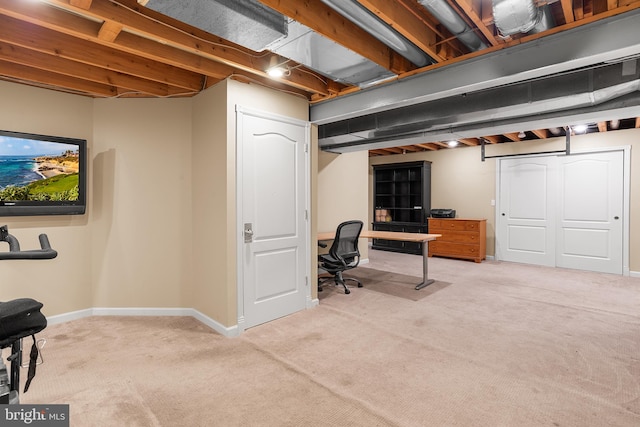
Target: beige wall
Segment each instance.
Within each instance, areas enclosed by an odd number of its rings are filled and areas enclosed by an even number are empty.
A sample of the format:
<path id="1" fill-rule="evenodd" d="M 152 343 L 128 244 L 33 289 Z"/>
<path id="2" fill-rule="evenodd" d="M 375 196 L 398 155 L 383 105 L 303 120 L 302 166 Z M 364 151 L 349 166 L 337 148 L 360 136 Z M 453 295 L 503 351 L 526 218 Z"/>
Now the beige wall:
<path id="1" fill-rule="evenodd" d="M 411 153 L 370 158 L 370 165 L 387 163 L 426 160 L 432 162 L 432 186 L 431 207 L 436 208 L 455 208 L 458 217 L 479 218 L 487 218 L 487 254 L 495 255 L 495 209 L 490 200 L 496 200 L 496 159 L 488 159 L 484 162 L 481 161 L 481 151 L 479 146 L 439 150 L 435 152 Z M 571 151 L 575 153 L 584 150 L 611 147 L 631 146 L 630 233 L 630 272 L 640 272 L 640 223 L 633 218 L 640 218 L 640 132 L 640 128 L 614 132 L 578 135 L 571 138 Z M 486 156 L 560 150 L 565 148 L 565 137 L 545 140 L 486 146 Z M 372 181 L 370 168 L 369 191 L 369 216 L 372 217 Z"/>
<path id="2" fill-rule="evenodd" d="M 364 229 L 370 229 L 370 223 L 368 213 L 368 151 L 354 153 L 336 154 L 324 152 L 319 152 L 318 158 L 317 191 L 318 215 L 318 231 L 335 231 L 337 225 L 344 221 L 358 219 L 364 221 Z M 366 239 L 362 239 L 359 244 L 362 259 L 368 259 L 368 247 Z"/>
<path id="3" fill-rule="evenodd" d="M 236 118 L 235 111 L 237 106 L 304 120 L 308 119 L 307 101 L 303 98 L 282 93 L 257 85 L 250 85 L 228 80 L 216 85 L 194 98 L 193 194 L 194 202 L 193 222 L 194 242 L 194 255 L 193 298 L 190 304 L 201 312 L 228 327 L 237 324 L 236 196 Z"/>
<path id="4" fill-rule="evenodd" d="M 37 235 L 46 232 L 59 255 L 55 260 L 25 260 L 0 261 L 0 290 L 3 300 L 30 296 L 43 302 L 45 314 L 51 316 L 97 307 L 114 308 L 194 308 L 224 326 L 234 326 L 237 320 L 235 234 L 235 104 L 305 120 L 308 114 L 307 100 L 257 86 L 226 80 L 191 99 L 93 99 L 0 81 L 0 128 L 5 129 L 87 139 L 89 148 L 88 212 L 83 216 L 9 217 L 0 219 L 20 241 L 23 249 L 39 248 Z M 8 245 L 1 243 L 0 250 L 8 250 Z"/>
<path id="5" fill-rule="evenodd" d="M 88 215 L 76 216 L 63 216 L 38 217 L 1 217 L 0 224 L 9 226 L 9 232 L 19 240 L 22 250 L 39 249 L 38 235 L 46 232 L 52 245 L 60 254 L 54 260 L 0 260 L 0 300 L 5 301 L 16 298 L 29 297 L 42 301 L 45 306 L 43 310 L 47 315 L 84 309 L 92 304 L 91 245 L 91 228 Z M 89 158 L 92 154 L 93 112 L 91 99 L 4 82 L 0 82 L 0 129 L 87 139 L 89 148 Z M 0 251 L 8 251 L 8 244 L 1 242 Z"/>
<path id="6" fill-rule="evenodd" d="M 94 131 L 91 174 L 95 180 L 89 195 L 91 202 L 91 228 L 93 235 L 92 250 L 89 254 L 92 261 L 93 307 L 184 307 L 182 292 L 183 284 L 188 283 L 191 233 L 191 99 L 99 99 L 94 101 Z"/>
<path id="7" fill-rule="evenodd" d="M 227 123 L 227 82 L 223 82 L 210 88 L 194 98 L 193 111 L 193 144 L 191 173 L 193 201 L 192 223 L 193 235 L 193 275 L 188 287 L 191 297 L 187 306 L 191 306 L 226 326 L 233 324 L 233 310 L 229 301 L 230 295 L 229 285 L 235 276 L 235 271 L 227 269 L 228 255 L 228 241 L 234 234 L 232 230 L 228 230 L 228 173 L 227 168 L 229 152 L 226 129 Z"/>
<path id="8" fill-rule="evenodd" d="M 306 100 L 257 86 L 226 80 L 191 99 L 92 99 L 0 81 L 0 129 L 85 138 L 89 147 L 89 198 L 86 216 L 6 217 L 0 219 L 20 241 L 23 249 L 37 249 L 39 233 L 47 233 L 59 256 L 53 260 L 26 260 L 0 261 L 0 290 L 3 300 L 29 296 L 43 302 L 48 316 L 96 307 L 192 307 L 225 326 L 236 325 L 235 152 L 235 104 L 306 120 Z M 312 140 L 312 189 L 317 189 L 317 198 L 312 197 L 312 233 L 334 229 L 343 220 L 357 218 L 370 223 L 370 164 L 422 160 L 432 161 L 432 207 L 456 207 L 459 216 L 488 218 L 489 252 L 493 254 L 494 210 L 489 201 L 495 198 L 495 160 L 480 161 L 480 149 L 476 147 L 368 159 L 366 152 L 337 155 L 315 151 L 316 139 Z M 640 215 L 640 201 L 639 152 L 640 129 L 574 137 L 573 151 L 602 146 L 633 145 L 631 172 L 631 271 L 640 272 L 640 225 L 632 220 Z M 562 148 L 564 139 L 489 147 L 486 154 L 499 154 L 500 150 L 514 151 Z M 1 243 L 0 250 L 8 250 L 8 245 Z"/>

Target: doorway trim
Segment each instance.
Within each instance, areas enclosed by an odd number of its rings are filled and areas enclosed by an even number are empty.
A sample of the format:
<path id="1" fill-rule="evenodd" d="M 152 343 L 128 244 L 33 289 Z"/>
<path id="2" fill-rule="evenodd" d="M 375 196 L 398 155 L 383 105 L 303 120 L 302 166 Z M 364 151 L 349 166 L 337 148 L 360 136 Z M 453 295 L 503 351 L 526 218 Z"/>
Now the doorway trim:
<path id="1" fill-rule="evenodd" d="M 305 140 L 305 150 L 307 154 L 304 161 L 306 173 L 304 174 L 305 198 L 304 202 L 307 218 L 305 230 L 308 251 L 304 266 L 306 281 L 305 302 L 306 308 L 312 307 L 311 294 L 311 252 L 310 248 L 311 236 L 311 178 L 310 147 L 310 122 L 243 106 L 236 104 L 235 111 L 235 123 L 236 171 L 235 175 L 236 221 L 235 227 L 236 237 L 236 278 L 237 290 L 236 294 L 237 312 L 237 335 L 242 334 L 246 328 L 244 306 L 244 278 L 243 249 L 244 241 L 242 192 L 243 186 L 243 147 L 240 143 L 238 136 L 242 121 L 243 115 L 250 115 L 256 117 L 288 123 L 305 127 L 306 131 Z"/>
<path id="2" fill-rule="evenodd" d="M 622 236 L 622 276 L 630 276 L 629 256 L 630 246 L 630 238 L 629 234 L 630 226 L 630 177 L 631 155 L 631 146 L 625 145 L 626 146 L 604 147 L 588 148 L 579 150 L 575 150 L 570 154 L 584 154 L 601 153 L 623 151 L 623 213 Z M 500 179 L 502 170 L 501 165 L 502 159 L 497 159 L 496 168 L 496 181 L 495 185 L 496 203 L 496 207 L 501 206 L 500 193 Z M 494 251 L 502 237 L 500 234 L 497 226 L 500 214 L 499 209 L 495 209 L 494 213 L 495 235 L 495 244 Z M 524 154 L 521 156 L 514 156 L 509 158 L 549 157 L 552 155 L 528 155 Z M 495 259 L 500 260 L 495 253 Z"/>

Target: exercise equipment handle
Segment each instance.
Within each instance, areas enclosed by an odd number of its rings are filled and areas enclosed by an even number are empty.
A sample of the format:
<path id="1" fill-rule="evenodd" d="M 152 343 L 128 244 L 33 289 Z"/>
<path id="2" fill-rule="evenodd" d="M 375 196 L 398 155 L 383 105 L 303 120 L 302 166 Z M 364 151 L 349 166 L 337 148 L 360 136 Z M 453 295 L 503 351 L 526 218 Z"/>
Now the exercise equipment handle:
<path id="1" fill-rule="evenodd" d="M 6 241 L 9 245 L 9 252 L 0 252 L 0 260 L 9 259 L 54 259 L 57 255 L 57 251 L 52 249 L 48 238 L 46 234 L 39 234 L 39 240 L 41 249 L 21 251 L 19 241 L 12 235 L 10 233 L 9 235 L 7 225 L 0 227 L 0 241 Z"/>

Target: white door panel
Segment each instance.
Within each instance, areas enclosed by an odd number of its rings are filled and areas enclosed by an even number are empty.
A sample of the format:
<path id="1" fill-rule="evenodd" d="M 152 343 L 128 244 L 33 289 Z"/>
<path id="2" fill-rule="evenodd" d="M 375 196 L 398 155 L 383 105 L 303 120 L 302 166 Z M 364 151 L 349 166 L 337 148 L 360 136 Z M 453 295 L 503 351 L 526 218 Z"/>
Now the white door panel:
<path id="1" fill-rule="evenodd" d="M 296 248 L 290 248 L 274 251 L 266 251 L 255 255 L 255 267 L 256 275 L 261 277 L 262 285 L 259 289 L 256 289 L 255 301 L 260 302 L 280 295 L 298 291 L 298 287 L 295 280 L 298 270 L 296 266 L 297 256 Z"/>
<path id="2" fill-rule="evenodd" d="M 537 253 L 544 254 L 547 249 L 546 235 L 547 231 L 545 227 L 523 226 L 518 226 L 514 225 L 508 227 L 508 248 L 511 252 L 516 251 Z"/>
<path id="3" fill-rule="evenodd" d="M 499 164 L 499 212 L 497 224 L 496 257 L 502 260 L 622 274 L 623 260 L 624 152 L 612 151 L 556 157 L 546 157 L 515 159 L 502 159 Z"/>
<path id="4" fill-rule="evenodd" d="M 258 241 L 279 236 L 295 236 L 297 228 L 297 199 L 296 182 L 298 146 L 295 140 L 290 139 L 285 135 L 274 133 L 254 135 L 255 143 L 255 154 L 252 164 L 252 173 L 255 177 L 253 192 L 256 226 L 254 232 L 254 239 Z"/>
<path id="5" fill-rule="evenodd" d="M 307 149 L 309 131 L 308 124 L 294 120 L 263 115 L 238 109 L 238 160 L 242 162 L 239 168 L 239 181 L 240 199 L 239 212 L 242 227 L 240 244 L 241 270 L 239 274 L 239 325 L 243 328 L 248 328 L 292 313 L 306 308 L 306 301 L 311 298 L 308 283 L 309 261 L 309 226 L 306 212 L 308 208 L 308 153 Z"/>
<path id="6" fill-rule="evenodd" d="M 541 265 L 552 265 L 556 262 L 553 248 L 555 244 L 555 236 L 550 231 L 554 225 L 553 206 L 549 204 L 550 195 L 555 194 L 555 187 L 553 183 L 554 172 L 551 168 L 548 158 L 540 158 L 512 159 L 500 162 L 500 184 L 498 230 L 502 237 L 496 246 L 496 254 L 498 258 L 507 261 L 529 263 Z"/>
<path id="7" fill-rule="evenodd" d="M 623 165 L 623 151 L 582 154 L 559 158 L 561 185 L 561 199 L 558 226 L 559 230 L 558 234 L 557 265 L 563 267 L 611 273 L 622 274 L 622 259 Z"/>

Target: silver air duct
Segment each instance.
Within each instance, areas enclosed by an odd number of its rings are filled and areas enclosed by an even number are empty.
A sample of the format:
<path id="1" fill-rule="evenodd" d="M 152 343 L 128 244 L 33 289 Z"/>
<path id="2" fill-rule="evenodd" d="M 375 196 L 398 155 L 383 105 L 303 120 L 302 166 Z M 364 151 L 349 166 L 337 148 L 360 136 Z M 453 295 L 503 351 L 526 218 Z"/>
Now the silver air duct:
<path id="1" fill-rule="evenodd" d="M 540 19 L 533 29 L 529 31 L 529 34 L 542 32 L 552 28 L 556 26 L 556 24 L 550 9 L 550 7 L 548 4 L 538 9 L 542 12 L 541 13 Z"/>
<path id="2" fill-rule="evenodd" d="M 458 39 L 472 51 L 476 51 L 487 47 L 485 43 L 478 36 L 445 0 L 418 0 L 421 5 L 427 10 Z"/>
<path id="3" fill-rule="evenodd" d="M 228 40 L 256 51 L 261 51 L 270 43 L 281 38 L 286 35 L 287 25 L 285 17 L 281 14 L 263 5 L 256 0 L 200 0 L 184 1 L 162 0 L 146 0 L 146 7 Z"/>
<path id="4" fill-rule="evenodd" d="M 542 8 L 537 7 L 534 0 L 492 0 L 493 15 L 495 24 L 500 34 L 504 37 L 519 33 L 538 33 L 551 28 L 556 24 L 550 11 L 548 5 Z"/>
<path id="5" fill-rule="evenodd" d="M 433 63 L 432 59 L 408 40 L 355 1 L 353 0 L 323 0 L 321 1 L 366 31 L 415 65 L 421 67 Z"/>

